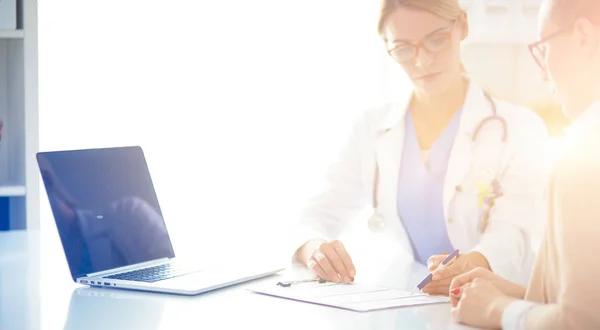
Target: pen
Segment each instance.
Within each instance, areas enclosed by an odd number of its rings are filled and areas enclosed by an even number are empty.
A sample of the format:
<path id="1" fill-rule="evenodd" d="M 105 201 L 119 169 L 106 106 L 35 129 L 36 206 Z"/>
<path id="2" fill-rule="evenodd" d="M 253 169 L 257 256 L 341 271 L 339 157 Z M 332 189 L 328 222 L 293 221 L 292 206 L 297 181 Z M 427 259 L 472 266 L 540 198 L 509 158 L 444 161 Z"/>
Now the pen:
<path id="1" fill-rule="evenodd" d="M 424 286 L 425 286 L 431 282 L 433 275 L 431 272 L 416 286 L 417 291 L 418 291 L 422 290 Z M 451 261 L 453 259 L 459 255 L 459 249 L 457 249 L 450 254 L 442 261 L 441 265 L 445 265 Z"/>
<path id="2" fill-rule="evenodd" d="M 324 279 L 320 278 L 312 278 L 314 279 L 309 279 L 293 281 L 283 282 L 278 282 L 277 285 L 283 287 L 289 287 L 293 285 L 294 284 L 307 283 L 311 282 L 326 283 L 326 282 Z"/>

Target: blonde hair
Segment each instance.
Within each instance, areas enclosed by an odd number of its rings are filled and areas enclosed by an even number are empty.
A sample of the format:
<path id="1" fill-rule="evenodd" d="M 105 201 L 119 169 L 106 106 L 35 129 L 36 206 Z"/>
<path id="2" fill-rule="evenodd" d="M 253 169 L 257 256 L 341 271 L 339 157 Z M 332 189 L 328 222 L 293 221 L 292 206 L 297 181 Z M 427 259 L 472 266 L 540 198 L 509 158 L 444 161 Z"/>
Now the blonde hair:
<path id="1" fill-rule="evenodd" d="M 380 36 L 383 36 L 383 30 L 387 19 L 389 15 L 399 8 L 425 11 L 437 16 L 445 20 L 451 21 L 459 19 L 462 15 L 463 11 L 458 2 L 458 0 L 382 0 L 378 26 L 378 32 Z M 462 61 L 460 64 L 460 71 L 465 74 L 467 71 Z"/>
<path id="2" fill-rule="evenodd" d="M 378 32 L 380 36 L 382 36 L 384 27 L 388 16 L 397 9 L 400 8 L 425 11 L 449 21 L 459 19 L 463 11 L 460 6 L 457 0 L 382 0 L 378 26 Z"/>

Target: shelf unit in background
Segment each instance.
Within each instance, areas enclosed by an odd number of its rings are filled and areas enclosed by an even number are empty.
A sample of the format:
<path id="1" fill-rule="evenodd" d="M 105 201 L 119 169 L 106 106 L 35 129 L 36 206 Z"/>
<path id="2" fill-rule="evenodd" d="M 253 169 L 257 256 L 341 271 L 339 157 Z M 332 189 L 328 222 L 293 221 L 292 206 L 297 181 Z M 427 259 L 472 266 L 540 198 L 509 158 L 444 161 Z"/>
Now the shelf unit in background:
<path id="1" fill-rule="evenodd" d="M 24 31 L 20 29 L 16 30 L 1 30 L 0 28 L 0 39 L 23 39 L 24 37 Z"/>
<path id="2" fill-rule="evenodd" d="M 0 230 L 19 229 L 39 229 L 39 181 L 35 158 L 39 143 L 38 89 L 37 22 L 37 0 L 17 0 L 17 30 L 0 30 L 0 117 L 4 124 L 0 146 Z"/>
<path id="3" fill-rule="evenodd" d="M 459 0 L 459 2 L 466 11 L 468 15 L 469 25 L 469 36 L 466 41 L 467 43 L 506 44 L 524 44 L 532 42 L 537 39 L 537 29 L 538 13 L 543 0 Z"/>

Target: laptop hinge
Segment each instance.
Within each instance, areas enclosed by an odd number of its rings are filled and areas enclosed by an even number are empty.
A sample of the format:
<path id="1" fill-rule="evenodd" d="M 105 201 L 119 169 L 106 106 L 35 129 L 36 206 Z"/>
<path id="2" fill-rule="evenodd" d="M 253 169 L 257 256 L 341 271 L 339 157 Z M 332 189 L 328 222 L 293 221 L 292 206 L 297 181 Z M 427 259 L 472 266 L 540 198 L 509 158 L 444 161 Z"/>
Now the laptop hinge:
<path id="1" fill-rule="evenodd" d="M 133 270 L 141 269 L 150 267 L 165 263 L 169 261 L 169 258 L 164 258 L 141 263 L 138 263 L 133 265 L 125 266 L 117 268 L 99 272 L 87 274 L 86 277 L 101 277 L 103 276 L 117 274 Z"/>

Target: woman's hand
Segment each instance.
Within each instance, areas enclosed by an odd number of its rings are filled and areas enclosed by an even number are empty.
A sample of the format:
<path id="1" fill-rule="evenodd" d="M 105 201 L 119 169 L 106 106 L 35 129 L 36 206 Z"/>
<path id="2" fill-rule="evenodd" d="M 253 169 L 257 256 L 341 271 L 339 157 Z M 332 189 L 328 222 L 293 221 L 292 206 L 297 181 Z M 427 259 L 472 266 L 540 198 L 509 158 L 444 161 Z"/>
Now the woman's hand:
<path id="1" fill-rule="evenodd" d="M 475 327 L 497 329 L 502 328 L 502 315 L 507 306 L 516 299 L 507 296 L 490 281 L 482 278 L 476 278 L 471 282 L 459 288 L 454 289 L 452 294 L 459 297 L 457 305 L 452 308 L 452 315 L 458 322 Z"/>
<path id="2" fill-rule="evenodd" d="M 331 282 L 342 283 L 349 283 L 353 281 L 356 273 L 355 267 L 347 251 L 342 243 L 338 240 L 334 240 L 329 242 L 319 241 L 309 241 L 299 249 L 300 254 L 305 256 L 298 259 L 321 278 Z"/>
<path id="3" fill-rule="evenodd" d="M 432 281 L 422 289 L 423 292 L 434 295 L 449 295 L 450 284 L 455 277 L 475 269 L 480 258 L 484 258 L 482 255 L 476 252 L 471 252 L 460 255 L 445 266 L 440 266 L 442 261 L 446 258 L 447 255 L 437 255 L 433 256 L 428 259 L 428 266 L 429 270 L 433 275 Z"/>
<path id="4" fill-rule="evenodd" d="M 453 307 L 456 307 L 461 297 L 461 288 L 471 283 L 476 280 L 483 280 L 492 284 L 504 295 L 512 298 L 523 299 L 525 294 L 526 288 L 518 284 L 511 282 L 487 269 L 478 267 L 473 270 L 454 278 L 450 286 L 450 293 L 451 303 Z"/>

